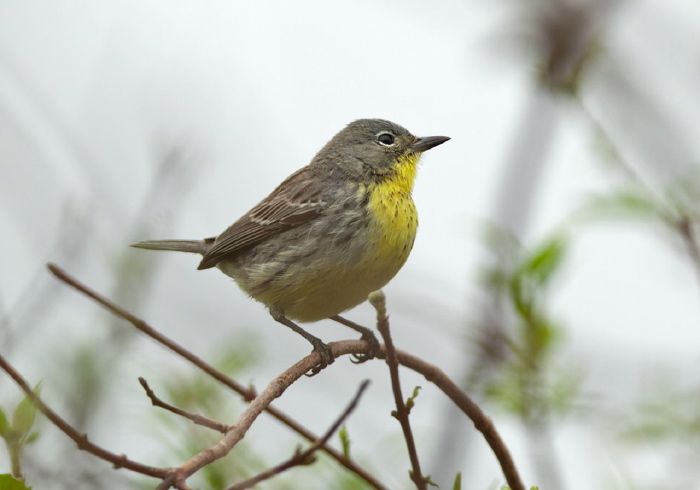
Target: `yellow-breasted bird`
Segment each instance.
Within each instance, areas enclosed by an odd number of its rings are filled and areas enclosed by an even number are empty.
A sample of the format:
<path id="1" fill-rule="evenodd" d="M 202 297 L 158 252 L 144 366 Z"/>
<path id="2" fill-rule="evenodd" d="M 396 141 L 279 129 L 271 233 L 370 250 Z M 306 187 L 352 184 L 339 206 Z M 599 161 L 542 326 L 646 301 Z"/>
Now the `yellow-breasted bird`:
<path id="1" fill-rule="evenodd" d="M 330 347 L 292 321 L 311 322 L 331 318 L 360 332 L 370 346 L 367 354 L 355 356 L 359 362 L 375 357 L 379 344 L 372 332 L 337 315 L 365 301 L 370 293 L 381 288 L 390 281 L 405 263 L 413 246 L 418 223 L 416 209 L 411 195 L 421 153 L 451 139 L 443 136 L 417 137 L 401 126 L 382 119 L 361 119 L 351 123 L 338 133 L 319 151 L 310 164 L 291 175 L 268 196 L 217 237 L 200 240 L 161 240 L 140 242 L 131 246 L 138 248 L 196 253 L 204 255 L 197 269 L 218 268 L 236 281 L 240 288 L 253 298 L 267 306 L 272 317 L 306 338 L 320 354 L 322 361 L 314 370 L 314 374 L 334 360 Z"/>

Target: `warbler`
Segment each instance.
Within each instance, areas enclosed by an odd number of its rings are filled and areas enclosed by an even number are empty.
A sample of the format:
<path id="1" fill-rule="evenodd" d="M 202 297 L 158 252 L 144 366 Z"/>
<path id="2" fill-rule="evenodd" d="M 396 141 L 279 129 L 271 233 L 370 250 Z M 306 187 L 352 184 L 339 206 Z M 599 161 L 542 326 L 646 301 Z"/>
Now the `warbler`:
<path id="1" fill-rule="evenodd" d="M 232 278 L 244 292 L 267 307 L 273 318 L 306 338 L 320 354 L 321 362 L 314 370 L 314 374 L 334 361 L 331 349 L 318 338 L 308 333 L 295 322 L 311 322 L 331 318 L 360 332 L 370 345 L 367 354 L 355 356 L 360 363 L 376 355 L 380 343 L 371 331 L 338 315 L 365 301 L 370 293 L 383 287 L 393 278 L 405 263 L 413 246 L 418 224 L 417 214 L 412 195 L 418 162 L 422 153 L 449 140 L 446 136 L 417 137 L 401 126 L 382 119 L 360 119 L 351 123 L 339 132 L 315 155 L 310 164 L 289 176 L 267 197 L 218 236 L 201 240 L 164 240 L 146 241 L 131 245 L 138 248 L 196 253 L 203 256 L 198 269 L 217 268 Z"/>

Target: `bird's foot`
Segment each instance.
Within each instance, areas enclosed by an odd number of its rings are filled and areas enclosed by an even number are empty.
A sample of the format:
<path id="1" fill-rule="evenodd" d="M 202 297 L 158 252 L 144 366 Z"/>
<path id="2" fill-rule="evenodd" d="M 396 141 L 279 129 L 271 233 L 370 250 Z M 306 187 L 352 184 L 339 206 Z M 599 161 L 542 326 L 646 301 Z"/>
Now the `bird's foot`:
<path id="1" fill-rule="evenodd" d="M 310 377 L 314 376 L 324 369 L 329 365 L 333 363 L 335 359 L 331 347 L 323 342 L 319 339 L 314 337 L 313 340 L 309 339 L 312 344 L 314 348 L 313 350 L 319 353 L 321 358 L 321 362 L 315 366 L 308 372 L 307 371 L 306 376 Z"/>
<path id="2" fill-rule="evenodd" d="M 373 332 L 369 329 L 365 329 L 362 333 L 361 340 L 367 341 L 369 347 L 366 353 L 356 353 L 352 355 L 353 359 L 350 361 L 356 364 L 360 364 L 375 358 L 379 352 L 380 348 L 380 344 L 377 338 Z"/>

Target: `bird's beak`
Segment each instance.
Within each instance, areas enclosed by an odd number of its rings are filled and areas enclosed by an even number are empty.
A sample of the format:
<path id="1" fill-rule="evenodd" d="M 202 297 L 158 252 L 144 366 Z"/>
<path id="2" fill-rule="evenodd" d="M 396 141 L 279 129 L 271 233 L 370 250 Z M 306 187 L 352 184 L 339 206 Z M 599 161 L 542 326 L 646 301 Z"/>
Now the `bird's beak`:
<path id="1" fill-rule="evenodd" d="M 422 152 L 426 151 L 447 141 L 451 139 L 450 137 L 442 136 L 430 136 L 428 137 L 420 137 L 411 145 L 410 149 L 415 152 Z"/>

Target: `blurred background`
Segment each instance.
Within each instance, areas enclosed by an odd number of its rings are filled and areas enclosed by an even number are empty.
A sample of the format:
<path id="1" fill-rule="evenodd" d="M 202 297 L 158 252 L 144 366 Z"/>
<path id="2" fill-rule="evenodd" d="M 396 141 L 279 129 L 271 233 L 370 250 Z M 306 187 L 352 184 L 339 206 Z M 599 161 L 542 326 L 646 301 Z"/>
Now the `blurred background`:
<path id="1" fill-rule="evenodd" d="M 221 232 L 315 154 L 344 125 L 357 118 L 378 117 L 395 121 L 418 135 L 449 135 L 452 141 L 424 155 L 414 195 L 420 215 L 420 231 L 409 263 L 385 289 L 396 346 L 441 367 L 479 402 L 501 431 L 527 484 L 546 490 L 621 489 L 700 489 L 700 252 L 696 231 L 700 198 L 700 4 L 691 0 L 574 0 L 281 2 L 185 1 L 56 2 L 0 0 L 0 352 L 11 360 L 59 413 L 99 444 L 150 465 L 175 466 L 218 437 L 151 406 L 135 378 L 143 375 L 159 395 L 179 406 L 231 423 L 244 406 L 237 397 L 51 277 L 44 265 L 52 261 L 245 384 L 259 389 L 309 351 L 307 342 L 281 326 L 219 271 L 196 271 L 197 257 L 129 249 L 128 244 L 147 239 L 209 237 Z M 352 365 L 344 357 L 317 377 L 300 380 L 275 404 L 317 433 L 323 433 L 348 403 L 362 379 L 373 380 L 368 393 L 347 424 L 354 458 L 390 488 L 410 488 L 408 458 L 393 408 L 386 366 L 381 362 Z M 404 393 L 423 386 L 411 415 L 423 468 L 441 488 L 450 488 L 458 471 L 467 489 L 496 489 L 505 481 L 482 436 L 424 378 L 403 370 Z M 22 472 L 36 488 L 150 488 L 155 483 L 86 456 L 42 418 L 30 429 L 39 436 L 21 451 Z M 263 415 L 234 454 L 193 478 L 192 485 L 220 488 L 286 459 L 301 441 L 285 427 Z M 365 488 L 364 484 L 322 456 L 317 465 L 296 469 L 259 488 Z M 23 396 L 9 378 L 0 375 L 0 406 L 9 419 Z M 321 321 L 307 329 L 327 341 L 351 337 L 347 328 Z M 375 312 L 366 303 L 346 314 L 356 322 L 372 326 Z M 0 451 L 0 473 L 9 473 L 13 448 Z"/>

